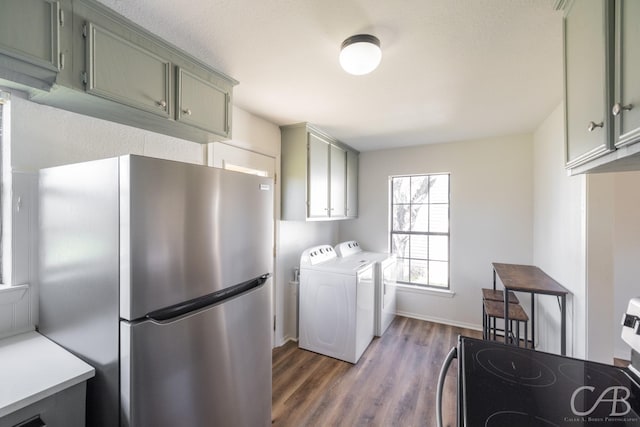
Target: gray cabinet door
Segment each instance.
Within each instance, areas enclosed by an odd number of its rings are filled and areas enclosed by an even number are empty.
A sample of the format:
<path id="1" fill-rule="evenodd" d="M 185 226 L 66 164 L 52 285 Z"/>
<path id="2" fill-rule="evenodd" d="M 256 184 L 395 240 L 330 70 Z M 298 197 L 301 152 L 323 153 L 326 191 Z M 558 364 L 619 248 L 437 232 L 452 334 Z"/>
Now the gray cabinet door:
<path id="1" fill-rule="evenodd" d="M 330 216 L 338 218 L 346 216 L 346 202 L 347 180 L 347 155 L 346 150 L 332 144 L 330 148 Z"/>
<path id="2" fill-rule="evenodd" d="M 134 43 L 106 29 L 89 22 L 86 29 L 87 33 L 87 84 L 86 89 L 89 93 L 167 118 L 172 117 L 171 74 L 171 64 L 169 60 L 165 59 Z"/>
<path id="3" fill-rule="evenodd" d="M 568 167 L 576 166 L 598 157 L 612 150 L 612 132 L 610 115 L 607 101 L 611 91 L 608 81 L 607 70 L 610 66 L 609 56 L 611 52 L 608 44 L 611 40 L 609 21 L 612 17 L 612 3 L 605 0 L 579 0 L 571 3 L 568 7 L 564 20 L 565 84 L 566 134 L 566 162 Z"/>
<path id="4" fill-rule="evenodd" d="M 0 5 L 0 53 L 51 70 L 58 70 L 60 66 L 59 49 L 59 5 L 58 1 L 42 0 L 3 0 Z"/>
<path id="5" fill-rule="evenodd" d="M 229 91 L 215 85 L 177 66 L 177 109 L 176 120 L 225 137 L 229 137 L 229 112 L 230 96 Z"/>
<path id="6" fill-rule="evenodd" d="M 351 150 L 347 150 L 347 174 L 346 178 L 347 182 L 346 197 L 347 201 L 346 212 L 347 217 L 352 218 L 356 218 L 358 215 L 358 164 L 359 156 L 357 152 Z"/>
<path id="7" fill-rule="evenodd" d="M 327 218 L 329 215 L 329 178 L 328 174 L 329 168 L 329 149 L 330 143 L 318 136 L 312 133 L 308 133 L 308 150 L 307 205 L 307 217 L 310 219 Z"/>
<path id="8" fill-rule="evenodd" d="M 614 117 L 616 147 L 640 141 L 640 81 L 638 77 L 640 73 L 640 3 L 636 0 L 618 0 L 615 5 L 616 9 L 616 28 L 615 41 L 616 45 L 615 64 L 615 93 L 611 112 Z"/>

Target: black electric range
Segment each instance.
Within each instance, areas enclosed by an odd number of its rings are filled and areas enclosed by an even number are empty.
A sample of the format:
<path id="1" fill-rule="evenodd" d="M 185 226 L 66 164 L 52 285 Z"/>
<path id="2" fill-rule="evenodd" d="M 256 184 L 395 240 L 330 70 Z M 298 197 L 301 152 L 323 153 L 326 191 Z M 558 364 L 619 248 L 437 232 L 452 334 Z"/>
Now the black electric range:
<path id="1" fill-rule="evenodd" d="M 459 424 L 466 427 L 482 427 L 611 426 L 640 426 L 640 380 L 628 369 L 556 355 L 468 337 L 460 337 L 457 351 L 458 364 Z"/>

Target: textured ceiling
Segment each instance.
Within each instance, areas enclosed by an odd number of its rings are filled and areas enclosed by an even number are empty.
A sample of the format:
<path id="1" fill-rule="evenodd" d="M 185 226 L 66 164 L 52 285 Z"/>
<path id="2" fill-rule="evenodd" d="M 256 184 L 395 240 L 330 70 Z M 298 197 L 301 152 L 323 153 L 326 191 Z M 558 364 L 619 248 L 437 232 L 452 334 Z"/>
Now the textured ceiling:
<path id="1" fill-rule="evenodd" d="M 362 151 L 401 146 L 454 141 L 531 132 L 560 103 L 562 96 L 562 13 L 554 10 L 551 0 L 125 0 L 99 0 L 104 4 L 240 82 L 234 91 L 234 104 L 279 125 L 306 121 L 314 123 L 337 138 Z M 344 39 L 356 33 L 371 33 L 381 40 L 383 55 L 381 66 L 367 76 L 351 76 L 341 70 L 338 63 L 339 46 Z"/>

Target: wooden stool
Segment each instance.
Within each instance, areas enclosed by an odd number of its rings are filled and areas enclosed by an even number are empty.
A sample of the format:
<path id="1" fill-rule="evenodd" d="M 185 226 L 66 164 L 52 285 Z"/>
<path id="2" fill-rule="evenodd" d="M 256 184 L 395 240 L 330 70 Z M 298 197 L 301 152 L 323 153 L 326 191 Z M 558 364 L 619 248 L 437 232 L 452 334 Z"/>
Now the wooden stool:
<path id="1" fill-rule="evenodd" d="M 515 339 L 516 346 L 520 346 L 520 324 L 524 323 L 524 347 L 526 348 L 528 344 L 528 332 L 527 325 L 529 318 L 521 305 L 515 304 L 509 304 L 509 325 L 505 324 L 503 332 L 508 335 L 509 339 Z M 497 319 L 504 319 L 504 302 L 488 300 L 484 299 L 483 302 L 483 339 L 491 339 L 492 333 L 495 341 L 497 328 L 496 323 Z M 516 323 L 515 336 L 513 335 L 514 327 L 514 322 Z M 490 325 L 493 320 L 493 326 Z"/>
<path id="2" fill-rule="evenodd" d="M 501 290 L 495 290 L 486 288 L 482 288 L 483 300 L 501 301 L 502 303 L 504 300 L 504 292 Z M 509 303 L 519 304 L 519 300 L 513 291 L 509 291 Z"/>

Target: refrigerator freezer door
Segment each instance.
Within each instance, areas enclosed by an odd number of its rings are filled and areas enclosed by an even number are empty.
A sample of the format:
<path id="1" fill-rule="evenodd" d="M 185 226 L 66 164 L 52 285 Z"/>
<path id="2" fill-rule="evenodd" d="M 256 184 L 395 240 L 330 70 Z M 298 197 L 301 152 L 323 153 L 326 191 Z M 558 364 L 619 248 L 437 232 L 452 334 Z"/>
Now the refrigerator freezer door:
<path id="1" fill-rule="evenodd" d="M 121 381 L 122 427 L 226 426 L 241 427 L 267 426 L 271 424 L 271 337 L 269 316 L 271 279 L 266 284 L 248 293 L 167 323 L 159 323 L 149 320 L 141 322 L 121 322 Z"/>
<path id="2" fill-rule="evenodd" d="M 203 166 L 137 156 L 122 156 L 120 162 L 120 260 L 120 316 L 127 320 L 140 319 L 150 312 L 215 292 L 272 271 L 273 225 L 273 187 L 271 179 Z"/>

